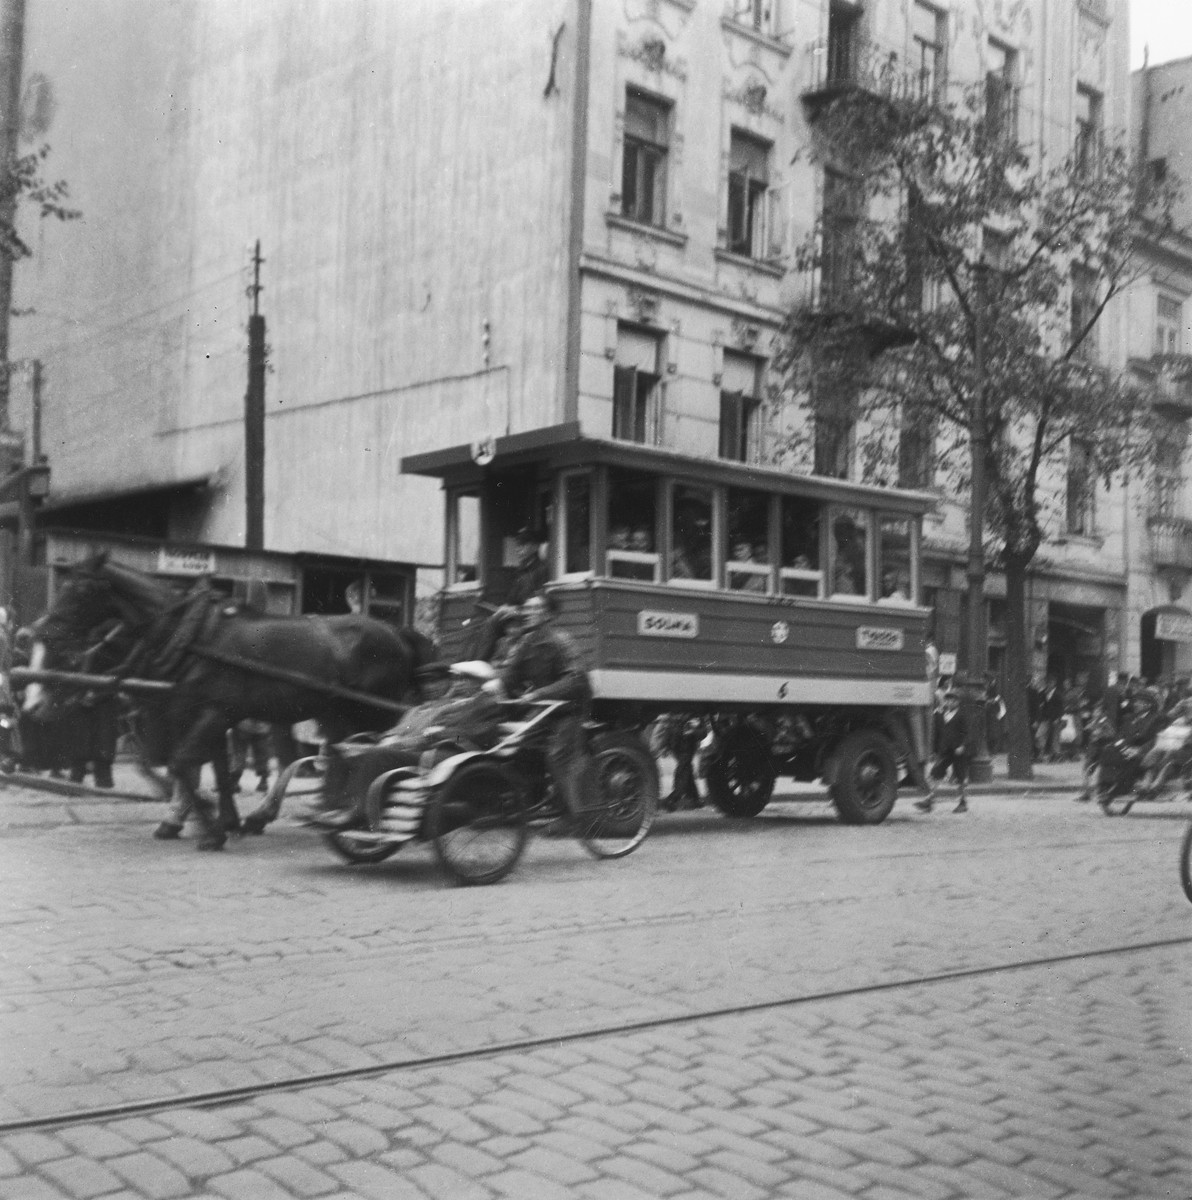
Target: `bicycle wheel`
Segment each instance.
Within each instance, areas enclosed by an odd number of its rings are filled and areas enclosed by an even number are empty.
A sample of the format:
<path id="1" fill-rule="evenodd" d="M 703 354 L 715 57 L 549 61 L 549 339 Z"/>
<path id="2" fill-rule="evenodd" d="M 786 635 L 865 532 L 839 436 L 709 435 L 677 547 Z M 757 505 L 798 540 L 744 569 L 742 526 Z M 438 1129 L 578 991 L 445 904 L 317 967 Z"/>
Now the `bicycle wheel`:
<path id="1" fill-rule="evenodd" d="M 519 790 L 507 771 L 496 762 L 475 760 L 462 765 L 433 796 L 427 818 L 427 835 L 431 838 L 439 864 L 458 883 L 464 886 L 494 884 L 507 874 L 521 857 L 528 835 L 525 813 Z"/>
<path id="2" fill-rule="evenodd" d="M 598 735 L 592 741 L 591 754 L 596 785 L 601 802 L 598 808 L 576 816 L 577 835 L 586 850 L 597 858 L 616 858 L 630 853 L 646 838 L 656 818 L 659 795 L 659 781 L 655 760 L 639 737 L 634 733 L 612 732 Z"/>
<path id="3" fill-rule="evenodd" d="M 1186 830 L 1182 841 L 1180 853 L 1180 879 L 1185 895 L 1190 902 L 1192 902 L 1192 824 L 1189 824 Z"/>

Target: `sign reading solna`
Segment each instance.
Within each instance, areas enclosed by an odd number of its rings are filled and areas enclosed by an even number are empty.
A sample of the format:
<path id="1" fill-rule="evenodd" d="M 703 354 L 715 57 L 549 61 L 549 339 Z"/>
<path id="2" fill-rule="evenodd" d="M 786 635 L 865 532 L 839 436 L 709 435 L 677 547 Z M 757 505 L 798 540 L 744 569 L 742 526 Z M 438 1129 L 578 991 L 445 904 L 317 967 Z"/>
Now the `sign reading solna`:
<path id="1" fill-rule="evenodd" d="M 638 612 L 637 633 L 642 636 L 695 639 L 699 632 L 699 619 L 697 614 L 643 610 Z"/>

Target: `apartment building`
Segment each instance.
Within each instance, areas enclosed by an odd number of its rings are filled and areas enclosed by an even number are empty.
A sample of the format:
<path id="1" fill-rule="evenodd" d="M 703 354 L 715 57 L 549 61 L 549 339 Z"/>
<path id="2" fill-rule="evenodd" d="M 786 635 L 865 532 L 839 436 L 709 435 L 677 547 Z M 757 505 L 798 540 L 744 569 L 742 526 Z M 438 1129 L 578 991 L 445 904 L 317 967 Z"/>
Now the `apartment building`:
<path id="1" fill-rule="evenodd" d="M 857 478 L 864 430 L 831 406 L 816 413 L 780 387 L 771 364 L 787 307 L 839 285 L 830 251 L 816 278 L 795 270 L 794 251 L 823 215 L 826 251 L 846 238 L 856 196 L 848 177 L 816 164 L 809 152 L 819 105 L 842 88 L 941 95 L 966 83 L 983 83 L 990 111 L 1035 153 L 1053 159 L 1127 124 L 1126 0 L 1041 0 L 1025 5 L 952 0 L 362 0 L 267 6 L 110 0 L 103 29 L 64 22 L 49 0 L 27 0 L 26 71 L 57 172 L 69 180 L 83 220 L 46 230 L 36 258 L 19 269 L 14 354 L 42 362 L 42 439 L 54 470 L 50 519 L 125 532 L 152 512 L 155 536 L 235 544 L 244 537 L 243 395 L 249 247 L 260 239 L 268 342 L 265 547 L 297 556 L 341 555 L 394 564 L 430 588 L 442 558 L 438 494 L 429 481 L 398 474 L 402 455 L 573 421 L 586 432 L 707 456 Z M 1067 479 L 1056 479 L 1053 527 L 1032 579 L 1030 604 L 1037 665 L 1070 676 L 1111 664 L 1137 669 L 1142 567 L 1134 569 L 1126 501 L 1089 481 L 1074 448 Z M 944 652 L 957 649 L 963 608 L 965 513 L 944 495 L 926 533 L 924 583 Z M 906 430 L 901 483 L 932 488 L 929 446 Z M 1110 366 L 1126 362 L 1129 320 L 1116 313 L 1101 326 L 1096 354 Z M 989 582 L 993 665 L 1005 638 L 997 576 Z M 29 425 L 17 387 L 11 421 Z"/>
<path id="2" fill-rule="evenodd" d="M 1187 424 L 1192 414 L 1192 341 L 1189 337 L 1189 299 L 1192 293 L 1192 198 L 1184 193 L 1175 209 L 1174 231 L 1159 231 L 1147 223 L 1138 230 L 1142 277 L 1127 298 L 1129 369 L 1151 391 L 1160 417 L 1160 438 L 1153 477 L 1137 481 L 1125 514 L 1134 551 L 1129 558 L 1129 628 L 1137 643 L 1137 660 L 1143 673 L 1151 677 L 1192 674 L 1192 623 L 1187 612 L 1192 602 L 1192 517 L 1187 484 L 1188 443 Z M 1192 154 L 1192 59 L 1183 59 L 1132 73 L 1131 137 L 1147 184 L 1162 184 L 1171 177 L 1188 178 Z"/>

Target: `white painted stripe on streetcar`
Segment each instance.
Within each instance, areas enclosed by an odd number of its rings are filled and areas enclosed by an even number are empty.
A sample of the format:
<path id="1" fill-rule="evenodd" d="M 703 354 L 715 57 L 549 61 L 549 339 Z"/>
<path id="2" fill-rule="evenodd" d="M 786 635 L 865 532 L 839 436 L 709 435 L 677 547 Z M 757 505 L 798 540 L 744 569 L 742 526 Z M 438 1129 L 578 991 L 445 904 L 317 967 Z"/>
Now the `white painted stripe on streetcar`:
<path id="1" fill-rule="evenodd" d="M 669 702 L 828 704 L 871 706 L 924 706 L 930 702 L 930 690 L 927 682 L 879 680 L 858 678 L 745 675 L 701 671 L 679 672 L 641 671 L 605 668 L 591 671 L 590 676 L 595 698 Z"/>

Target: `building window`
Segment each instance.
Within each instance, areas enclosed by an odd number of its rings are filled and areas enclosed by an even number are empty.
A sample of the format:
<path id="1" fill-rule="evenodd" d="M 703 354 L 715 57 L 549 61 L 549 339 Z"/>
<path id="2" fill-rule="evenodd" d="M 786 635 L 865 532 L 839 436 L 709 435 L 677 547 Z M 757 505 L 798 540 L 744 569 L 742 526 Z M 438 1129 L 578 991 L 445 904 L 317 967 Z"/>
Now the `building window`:
<path id="1" fill-rule="evenodd" d="M 914 81 L 918 97 L 923 100 L 937 101 L 942 99 L 944 83 L 944 48 L 946 44 L 946 18 L 941 12 L 920 0 L 915 0 L 912 13 L 913 59 Z"/>
<path id="2" fill-rule="evenodd" d="M 1073 268 L 1071 287 L 1071 311 L 1070 332 L 1071 344 L 1075 347 L 1073 358 L 1090 361 L 1094 359 L 1096 350 L 1095 321 L 1097 313 L 1096 278 L 1093 272 L 1083 267 Z"/>
<path id="3" fill-rule="evenodd" d="M 1155 346 L 1154 354 L 1159 355 L 1175 355 L 1181 353 L 1182 341 L 1182 301 L 1169 296 L 1159 295 L 1157 299 Z"/>
<path id="4" fill-rule="evenodd" d="M 899 486 L 910 489 L 928 489 L 934 484 L 934 460 L 935 440 L 933 423 L 929 415 L 920 410 L 904 411 L 900 430 L 898 456 Z"/>
<path id="5" fill-rule="evenodd" d="M 622 215 L 634 221 L 657 226 L 665 225 L 666 197 L 666 176 L 670 121 L 670 106 L 665 102 L 630 89 L 627 95 L 626 104 L 622 188 Z"/>
<path id="6" fill-rule="evenodd" d="M 814 418 L 814 474 L 844 479 L 851 477 L 853 447 L 854 419 L 849 411 L 835 408 L 828 403 L 817 407 Z"/>
<path id="7" fill-rule="evenodd" d="M 858 35 L 860 26 L 859 11 L 851 6 L 832 3 L 829 9 L 827 59 L 825 84 L 830 87 L 857 82 L 857 60 L 859 56 Z"/>
<path id="8" fill-rule="evenodd" d="M 733 20 L 754 30 L 761 33 L 772 33 L 772 0 L 733 0 Z"/>
<path id="9" fill-rule="evenodd" d="M 1090 536 L 1094 533 L 1095 499 L 1095 478 L 1091 449 L 1086 443 L 1074 439 L 1070 442 L 1067 481 L 1067 531 L 1074 535 Z"/>
<path id="10" fill-rule="evenodd" d="M 756 462 L 760 454 L 760 430 L 761 414 L 760 391 L 761 364 L 757 359 L 725 351 L 721 385 L 720 404 L 719 453 L 721 458 L 744 462 Z"/>
<path id="11" fill-rule="evenodd" d="M 731 136 L 728 199 L 728 249 L 733 253 L 753 258 L 763 258 L 766 253 L 766 217 L 769 182 L 769 163 L 771 148 L 769 144 L 733 129 Z"/>
<path id="12" fill-rule="evenodd" d="M 1156 444 L 1155 469 L 1155 487 L 1153 515 L 1168 518 L 1182 517 L 1183 463 L 1187 429 L 1181 424 L 1172 424 L 1158 436 Z"/>
<path id="13" fill-rule="evenodd" d="M 1077 88 L 1076 105 L 1074 156 L 1074 166 L 1079 176 L 1087 176 L 1096 172 L 1100 164 L 1102 143 L 1102 96 L 1094 90 L 1081 86 Z"/>
<path id="14" fill-rule="evenodd" d="M 639 443 L 653 443 L 657 436 L 657 415 L 660 374 L 658 370 L 660 339 L 647 332 L 626 326 L 619 326 L 614 374 L 612 437 Z"/>
<path id="15" fill-rule="evenodd" d="M 858 193 L 860 182 L 852 176 L 827 168 L 824 175 L 821 264 L 821 305 L 832 307 L 845 303 L 849 297 L 856 267 L 861 203 Z"/>
<path id="16" fill-rule="evenodd" d="M 1016 81 L 1017 56 L 1015 51 L 991 39 L 987 49 L 987 67 L 985 79 L 985 132 L 988 139 L 996 143 L 1017 141 L 1018 127 L 1018 97 Z"/>

